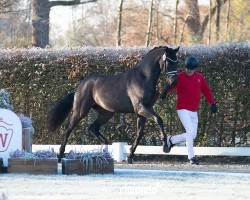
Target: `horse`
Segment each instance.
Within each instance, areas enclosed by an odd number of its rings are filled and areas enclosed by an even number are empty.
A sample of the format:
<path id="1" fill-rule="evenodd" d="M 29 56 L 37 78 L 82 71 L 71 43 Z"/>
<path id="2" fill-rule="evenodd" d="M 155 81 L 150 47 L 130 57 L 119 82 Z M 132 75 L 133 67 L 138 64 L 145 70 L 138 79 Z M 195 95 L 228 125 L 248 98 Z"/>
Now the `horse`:
<path id="1" fill-rule="evenodd" d="M 130 149 L 130 153 L 127 158 L 127 163 L 132 163 L 132 159 L 137 146 L 143 135 L 144 126 L 147 119 L 152 120 L 159 125 L 164 152 L 168 153 L 171 148 L 164 130 L 163 120 L 152 108 L 157 99 L 156 86 L 158 80 L 161 72 L 165 73 L 167 77 L 167 81 L 169 85 L 175 85 L 177 82 L 177 66 L 178 64 L 177 53 L 180 47 L 175 49 L 165 46 L 161 46 L 151 49 L 135 67 L 131 68 L 120 74 L 114 75 L 94 75 L 86 77 L 82 80 L 76 90 L 67 94 L 56 102 L 55 105 L 48 114 L 48 121 L 47 123 L 48 131 L 53 132 L 61 125 L 72 110 L 72 114 L 70 118 L 69 124 L 65 131 L 58 155 L 58 162 L 60 162 L 64 154 L 66 145 L 71 132 L 78 123 L 82 119 L 87 115 L 90 109 L 94 109 L 98 114 L 96 120 L 89 126 L 88 130 L 94 134 L 100 141 L 103 145 L 108 145 L 109 143 L 105 136 L 100 133 L 100 127 L 109 121 L 110 118 L 116 113 L 134 113 L 137 117 L 137 136 Z"/>

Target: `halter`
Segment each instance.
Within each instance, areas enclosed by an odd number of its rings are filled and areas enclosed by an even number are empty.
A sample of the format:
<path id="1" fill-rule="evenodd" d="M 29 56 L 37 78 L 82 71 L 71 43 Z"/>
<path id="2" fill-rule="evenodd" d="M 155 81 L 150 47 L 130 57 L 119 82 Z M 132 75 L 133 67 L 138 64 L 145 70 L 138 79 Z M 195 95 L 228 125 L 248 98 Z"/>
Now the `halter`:
<path id="1" fill-rule="evenodd" d="M 172 58 L 167 57 L 165 53 L 164 53 L 162 57 L 163 61 L 165 61 L 165 69 L 166 67 L 166 59 L 167 59 L 173 62 L 178 62 L 178 59 L 174 60 L 170 59 Z M 171 75 L 171 76 L 176 74 L 178 72 L 176 71 L 172 71 L 170 72 L 166 72 L 166 75 Z"/>
<path id="2" fill-rule="evenodd" d="M 169 75 L 173 75 L 177 73 L 177 71 L 170 71 L 172 72 L 168 72 L 165 74 Z"/>

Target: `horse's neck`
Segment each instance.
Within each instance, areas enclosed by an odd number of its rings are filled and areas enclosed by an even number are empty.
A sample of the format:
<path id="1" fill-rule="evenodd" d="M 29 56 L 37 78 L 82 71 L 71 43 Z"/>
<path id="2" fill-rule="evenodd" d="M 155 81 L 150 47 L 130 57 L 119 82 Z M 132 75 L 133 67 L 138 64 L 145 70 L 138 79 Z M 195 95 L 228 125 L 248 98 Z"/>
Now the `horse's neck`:
<path id="1" fill-rule="evenodd" d="M 153 60 L 146 60 L 141 63 L 141 70 L 144 75 L 148 81 L 152 82 L 152 84 L 156 84 L 160 74 L 160 68 L 159 59 L 157 59 L 157 57 L 153 55 L 151 55 L 151 56 Z"/>

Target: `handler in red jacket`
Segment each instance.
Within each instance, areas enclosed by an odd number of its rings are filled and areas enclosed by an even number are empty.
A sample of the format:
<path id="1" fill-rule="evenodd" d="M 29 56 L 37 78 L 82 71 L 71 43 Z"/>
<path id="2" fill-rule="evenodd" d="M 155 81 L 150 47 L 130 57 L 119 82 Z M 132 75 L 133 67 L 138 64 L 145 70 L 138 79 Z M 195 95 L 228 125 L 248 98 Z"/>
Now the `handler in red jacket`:
<path id="1" fill-rule="evenodd" d="M 177 78 L 178 82 L 175 86 L 171 87 L 167 84 L 161 96 L 162 100 L 166 98 L 166 94 L 176 89 L 177 95 L 177 113 L 184 127 L 186 132 L 184 133 L 173 136 L 168 136 L 167 141 L 171 149 L 175 144 L 185 141 L 188 149 L 188 158 L 190 164 L 199 164 L 195 157 L 193 148 L 194 140 L 197 136 L 198 122 L 198 116 L 197 112 L 199 107 L 201 98 L 201 94 L 203 94 L 211 106 L 211 112 L 216 114 L 217 108 L 211 90 L 204 77 L 201 73 L 196 72 L 195 70 L 198 66 L 198 60 L 194 57 L 190 56 L 185 61 L 185 71 L 179 73 Z"/>

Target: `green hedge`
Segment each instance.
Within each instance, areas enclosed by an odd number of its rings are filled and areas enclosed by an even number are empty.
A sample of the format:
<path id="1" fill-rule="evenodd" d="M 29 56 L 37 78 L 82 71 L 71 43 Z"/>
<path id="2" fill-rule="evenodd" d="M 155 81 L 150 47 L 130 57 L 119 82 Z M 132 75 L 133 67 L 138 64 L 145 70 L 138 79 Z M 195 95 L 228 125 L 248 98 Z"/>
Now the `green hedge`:
<path id="1" fill-rule="evenodd" d="M 53 105 L 55 101 L 70 91 L 75 90 L 79 83 L 80 79 L 93 74 L 115 74 L 123 72 L 128 68 L 133 66 L 151 49 L 146 47 L 128 48 L 78 47 L 73 48 L 51 49 L 4 49 L 0 50 L 0 88 L 7 88 L 11 96 L 11 101 L 14 106 L 14 112 L 28 115 L 32 112 L 33 124 L 35 128 L 34 143 L 39 144 L 59 144 L 61 141 L 61 135 L 68 121 L 55 133 L 49 133 L 46 129 L 46 124 L 47 114 Z M 199 130 L 196 144 L 200 146 L 249 146 L 250 142 L 250 103 L 249 99 L 250 93 L 250 43 L 231 43 L 225 44 L 207 46 L 203 45 L 198 45 L 180 48 L 179 57 L 179 71 L 183 70 L 183 64 L 187 55 L 195 55 L 200 60 L 201 66 L 199 69 L 205 76 L 215 96 L 219 109 L 217 114 L 213 116 L 210 115 L 208 103 L 203 100 L 199 113 Z M 102 131 L 111 142 L 120 141 L 125 141 L 130 143 L 135 139 L 136 123 L 136 118 L 131 114 L 116 114 L 107 124 L 102 127 Z M 175 94 L 170 94 L 166 101 L 158 100 L 154 108 L 163 118 L 166 125 L 166 129 L 168 134 L 180 133 L 183 129 L 176 114 L 175 105 Z M 69 143 L 74 144 L 98 144 L 97 139 L 87 131 L 87 127 L 95 119 L 95 114 L 92 110 L 89 115 L 85 119 L 84 118 L 71 135 Z M 158 127 L 155 123 L 148 121 L 142 143 L 148 145 L 161 145 Z M 165 83 L 165 77 L 161 76 L 157 86 L 160 93 Z"/>

